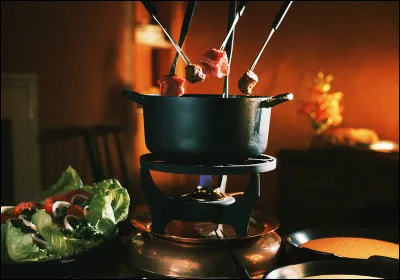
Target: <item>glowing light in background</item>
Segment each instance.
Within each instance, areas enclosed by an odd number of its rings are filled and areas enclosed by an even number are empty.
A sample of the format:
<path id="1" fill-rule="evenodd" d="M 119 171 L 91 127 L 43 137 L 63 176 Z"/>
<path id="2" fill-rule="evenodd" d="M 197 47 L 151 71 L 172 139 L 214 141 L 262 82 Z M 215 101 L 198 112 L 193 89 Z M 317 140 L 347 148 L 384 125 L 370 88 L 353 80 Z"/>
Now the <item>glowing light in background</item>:
<path id="1" fill-rule="evenodd" d="M 153 47 L 162 48 L 171 48 L 171 44 L 165 40 L 164 34 L 160 27 L 158 25 L 150 24 L 141 24 L 136 27 L 135 32 L 135 40 L 137 43 Z"/>
<path id="2" fill-rule="evenodd" d="M 390 141 L 385 140 L 383 141 L 379 141 L 375 143 L 370 145 L 370 149 L 373 150 L 381 152 L 392 152 L 399 151 L 399 147 L 397 143 Z"/>

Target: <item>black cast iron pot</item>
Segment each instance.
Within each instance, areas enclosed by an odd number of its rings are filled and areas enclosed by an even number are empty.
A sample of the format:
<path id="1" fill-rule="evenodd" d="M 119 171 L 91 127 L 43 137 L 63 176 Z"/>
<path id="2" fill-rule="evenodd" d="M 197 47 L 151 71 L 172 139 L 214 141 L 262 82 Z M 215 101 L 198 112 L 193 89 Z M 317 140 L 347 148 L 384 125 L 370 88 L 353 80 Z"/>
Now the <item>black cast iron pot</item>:
<path id="1" fill-rule="evenodd" d="M 157 95 L 145 95 L 130 91 L 122 91 L 123 95 L 134 102 L 143 105 L 145 138 L 146 146 L 153 155 L 161 160 L 176 161 L 192 163 L 240 163 L 251 157 L 256 157 L 263 153 L 267 147 L 271 108 L 283 102 L 293 99 L 293 95 L 289 93 L 278 95 L 273 97 L 243 96 L 232 95 L 226 98 L 216 94 L 209 95 L 203 94 L 186 94 L 179 97 L 169 97 Z"/>

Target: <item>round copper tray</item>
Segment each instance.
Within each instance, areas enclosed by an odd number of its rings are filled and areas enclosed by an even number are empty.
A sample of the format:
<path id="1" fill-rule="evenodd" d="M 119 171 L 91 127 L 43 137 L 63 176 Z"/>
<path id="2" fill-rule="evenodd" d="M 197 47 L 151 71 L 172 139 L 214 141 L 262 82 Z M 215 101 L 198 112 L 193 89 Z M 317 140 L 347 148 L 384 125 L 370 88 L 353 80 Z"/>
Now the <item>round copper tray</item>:
<path id="1" fill-rule="evenodd" d="M 253 239 L 274 231 L 280 226 L 279 222 L 276 218 L 272 216 L 257 210 L 253 210 L 249 224 L 248 231 L 248 236 L 244 237 L 237 237 L 234 229 L 228 225 L 218 225 L 214 223 L 193 222 L 179 221 L 173 221 L 168 224 L 165 229 L 165 234 L 151 233 L 151 216 L 147 207 L 136 212 L 130 220 L 133 226 L 139 230 L 157 237 L 174 241 L 190 243 L 211 243 L 220 242 L 220 241 L 215 234 L 214 230 L 219 226 L 223 231 L 228 240 L 243 241 Z"/>

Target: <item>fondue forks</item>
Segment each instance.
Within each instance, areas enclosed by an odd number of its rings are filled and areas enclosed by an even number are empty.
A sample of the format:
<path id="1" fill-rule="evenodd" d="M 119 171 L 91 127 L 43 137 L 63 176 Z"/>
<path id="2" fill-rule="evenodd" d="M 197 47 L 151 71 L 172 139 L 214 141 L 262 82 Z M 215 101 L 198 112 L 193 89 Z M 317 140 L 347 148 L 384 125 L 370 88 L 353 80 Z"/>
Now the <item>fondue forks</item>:
<path id="1" fill-rule="evenodd" d="M 250 68 L 241 77 L 238 82 L 238 86 L 241 92 L 245 93 L 246 95 L 250 95 L 253 93 L 253 89 L 258 82 L 258 77 L 253 71 L 260 57 L 275 31 L 277 30 L 283 19 L 291 5 L 292 5 L 293 1 L 286 1 L 281 8 L 272 25 L 272 28 L 268 36 L 259 52 Z"/>
<path id="2" fill-rule="evenodd" d="M 220 48 L 221 51 L 225 49 L 227 43 L 240 17 L 242 16 L 247 4 L 247 1 L 240 1 L 241 3 L 239 4 L 238 11 L 227 34 L 227 35 Z"/>
<path id="3" fill-rule="evenodd" d="M 223 238 L 218 234 L 217 230 L 215 230 L 216 236 L 217 236 L 219 240 L 223 240 L 230 255 L 234 263 L 235 268 L 240 279 L 251 279 L 251 278 L 247 271 L 245 267 L 240 264 L 237 260 L 231 249 L 229 245 L 226 237 L 223 231 L 221 229 L 220 231 L 223 237 Z"/>
<path id="4" fill-rule="evenodd" d="M 191 23 L 197 1 L 189 1 L 187 5 L 187 6 L 184 18 L 181 29 L 179 40 L 179 46 L 182 47 L 187 35 L 189 27 Z M 175 75 L 176 67 L 179 55 L 179 52 L 177 52 L 173 61 L 169 74 L 170 76 Z"/>
<path id="5" fill-rule="evenodd" d="M 159 20 L 156 15 L 155 9 L 154 8 L 150 2 L 151 1 L 141 1 L 141 2 L 151 16 L 161 28 L 173 45 L 179 54 L 182 58 L 186 65 L 189 66 L 189 64 L 192 64 L 189 59 L 183 51 L 179 46 L 168 32 L 166 29 Z"/>
<path id="6" fill-rule="evenodd" d="M 237 15 L 237 2 L 235 1 L 231 1 L 229 9 L 228 26 L 228 35 L 230 31 L 231 33 L 232 28 L 229 28 L 233 23 L 234 16 Z M 226 49 L 227 56 L 229 65 L 231 63 L 233 48 L 234 37 L 234 33 L 233 32 L 230 38 L 229 43 Z M 228 97 L 229 85 L 229 79 L 227 74 L 224 78 L 223 92 L 222 96 L 223 98 L 227 98 Z"/>
<path id="7" fill-rule="evenodd" d="M 249 70 L 252 71 L 253 71 L 261 55 L 268 43 L 274 33 L 278 28 L 286 14 L 293 2 L 294 1 L 286 1 L 283 5 L 272 26 L 272 28 L 267 38 L 255 59 L 252 65 Z"/>

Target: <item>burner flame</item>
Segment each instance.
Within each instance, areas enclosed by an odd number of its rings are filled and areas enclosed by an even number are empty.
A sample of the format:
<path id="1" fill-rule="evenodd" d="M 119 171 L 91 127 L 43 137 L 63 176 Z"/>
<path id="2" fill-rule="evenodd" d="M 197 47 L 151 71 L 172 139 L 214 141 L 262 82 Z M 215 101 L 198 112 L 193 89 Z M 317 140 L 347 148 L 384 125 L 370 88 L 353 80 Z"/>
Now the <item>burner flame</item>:
<path id="1" fill-rule="evenodd" d="M 200 175 L 199 184 L 199 186 L 212 186 L 213 184 L 213 182 L 212 175 Z"/>

